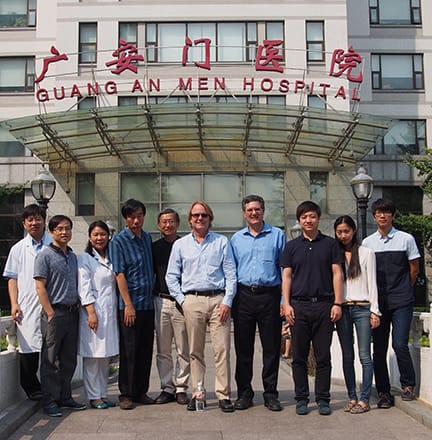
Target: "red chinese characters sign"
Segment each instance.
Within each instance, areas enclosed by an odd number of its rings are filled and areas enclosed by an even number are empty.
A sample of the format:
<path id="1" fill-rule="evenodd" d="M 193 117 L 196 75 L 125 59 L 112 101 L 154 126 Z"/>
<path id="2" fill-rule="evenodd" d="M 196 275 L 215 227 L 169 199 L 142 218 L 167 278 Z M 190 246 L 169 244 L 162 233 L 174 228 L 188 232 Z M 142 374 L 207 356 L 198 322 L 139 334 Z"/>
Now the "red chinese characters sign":
<path id="1" fill-rule="evenodd" d="M 349 82 L 361 83 L 363 79 L 361 68 L 362 60 L 361 56 L 350 46 L 347 51 L 337 49 L 333 51 L 330 66 L 329 76 L 339 78 L 345 76 Z M 258 72 L 274 72 L 280 74 L 284 73 L 284 67 L 287 63 L 283 53 L 283 40 L 263 40 L 256 50 L 254 68 Z M 145 61 L 144 55 L 140 54 L 136 46 L 120 39 L 118 48 L 112 52 L 112 60 L 107 61 L 105 65 L 113 75 L 120 75 L 126 71 L 138 74 L 139 64 Z M 184 67 L 192 62 L 197 69 L 211 70 L 211 39 L 207 38 L 192 39 L 186 36 L 182 50 L 179 54 L 179 60 Z M 39 84 L 43 81 L 49 71 L 50 65 L 54 63 L 68 61 L 68 55 L 59 51 L 56 47 L 52 46 L 50 50 L 52 55 L 43 59 L 43 64 L 41 72 L 35 79 L 35 83 Z M 194 60 L 189 60 L 190 50 L 193 46 L 198 48 L 204 59 Z M 280 79 L 281 94 L 289 89 L 289 79 Z M 265 84 L 263 91 L 268 91 L 268 84 L 273 83 L 272 78 L 264 78 L 260 81 Z M 345 87 L 341 86 L 335 96 L 346 99 Z M 249 87 L 254 82 L 254 78 L 245 78 L 243 82 L 245 87 Z M 204 77 L 204 79 L 200 79 L 201 90 L 209 90 L 202 84 L 207 84 L 208 78 Z M 131 91 L 134 92 L 139 91 L 144 88 L 135 82 Z M 295 81 L 295 92 L 302 89 L 301 84 L 303 80 Z M 357 87 L 354 87 L 354 91 L 351 97 L 352 100 L 360 100 L 357 96 Z M 325 92 L 330 85 L 321 83 L 317 85 Z M 180 78 L 179 83 L 187 85 L 191 80 Z M 74 85 L 73 90 L 78 90 L 78 86 Z M 157 81 L 153 81 L 157 90 Z M 59 100 L 65 96 L 60 97 L 54 96 Z M 112 87 L 113 81 L 109 81 Z"/>

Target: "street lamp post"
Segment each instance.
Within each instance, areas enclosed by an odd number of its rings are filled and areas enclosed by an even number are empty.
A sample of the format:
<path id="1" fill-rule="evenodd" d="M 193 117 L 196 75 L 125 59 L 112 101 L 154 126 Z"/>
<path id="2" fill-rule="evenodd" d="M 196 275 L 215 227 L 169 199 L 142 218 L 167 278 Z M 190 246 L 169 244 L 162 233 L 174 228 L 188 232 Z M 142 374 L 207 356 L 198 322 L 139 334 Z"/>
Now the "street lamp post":
<path id="1" fill-rule="evenodd" d="M 355 176 L 351 179 L 350 183 L 352 190 L 357 202 L 357 216 L 361 215 L 360 216 L 361 234 L 361 241 L 366 237 L 366 214 L 367 210 L 368 202 L 372 194 L 374 185 L 374 179 L 368 175 L 366 170 L 361 162 L 360 165 Z"/>
<path id="2" fill-rule="evenodd" d="M 39 173 L 31 182 L 31 191 L 33 196 L 40 206 L 47 209 L 48 203 L 54 195 L 56 188 L 56 183 L 54 179 L 48 172 L 45 168 L 42 168 Z"/>

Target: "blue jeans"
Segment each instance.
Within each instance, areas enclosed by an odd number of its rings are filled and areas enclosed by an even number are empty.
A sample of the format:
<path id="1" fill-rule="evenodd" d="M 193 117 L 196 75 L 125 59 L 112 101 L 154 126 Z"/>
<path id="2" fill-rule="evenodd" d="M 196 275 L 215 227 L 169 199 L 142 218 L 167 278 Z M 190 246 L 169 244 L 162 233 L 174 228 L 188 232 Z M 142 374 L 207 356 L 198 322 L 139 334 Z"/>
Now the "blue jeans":
<path id="1" fill-rule="evenodd" d="M 387 355 L 390 331 L 390 326 L 392 326 L 392 347 L 396 355 L 400 376 L 400 381 L 402 388 L 406 386 L 415 386 L 416 383 L 415 372 L 408 346 L 408 341 L 413 312 L 413 305 L 410 305 L 390 310 L 380 310 L 382 314 L 380 326 L 373 331 L 373 361 L 376 386 L 378 393 L 390 393 L 391 388 L 387 363 Z"/>
<path id="2" fill-rule="evenodd" d="M 356 382 L 354 364 L 354 335 L 353 331 L 354 327 L 357 335 L 358 349 L 359 359 L 362 366 L 362 378 L 360 400 L 364 402 L 368 403 L 370 398 L 373 375 L 373 367 L 371 355 L 371 338 L 370 315 L 370 310 L 369 306 L 361 306 L 356 305 L 352 306 L 344 306 L 342 318 L 336 323 L 337 331 L 342 351 L 344 376 L 348 394 L 350 400 L 357 400 Z"/>

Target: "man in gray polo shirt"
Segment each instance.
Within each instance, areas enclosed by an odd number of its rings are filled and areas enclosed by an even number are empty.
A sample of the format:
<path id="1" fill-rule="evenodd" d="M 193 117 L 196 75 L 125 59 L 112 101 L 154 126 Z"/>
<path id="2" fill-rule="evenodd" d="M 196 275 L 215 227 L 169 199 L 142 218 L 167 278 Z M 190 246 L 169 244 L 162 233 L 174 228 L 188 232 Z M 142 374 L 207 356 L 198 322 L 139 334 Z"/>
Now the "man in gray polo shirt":
<path id="1" fill-rule="evenodd" d="M 42 307 L 41 320 L 42 339 L 41 362 L 40 372 L 41 376 L 42 401 L 45 413 L 53 418 L 62 416 L 61 407 L 76 410 L 86 409 L 86 405 L 78 403 L 72 398 L 71 389 L 71 381 L 76 367 L 79 311 L 77 258 L 68 244 L 72 237 L 72 221 L 64 215 L 56 215 L 49 220 L 48 228 L 53 238 L 53 243 L 36 256 L 33 276 L 36 281 L 36 290 Z"/>

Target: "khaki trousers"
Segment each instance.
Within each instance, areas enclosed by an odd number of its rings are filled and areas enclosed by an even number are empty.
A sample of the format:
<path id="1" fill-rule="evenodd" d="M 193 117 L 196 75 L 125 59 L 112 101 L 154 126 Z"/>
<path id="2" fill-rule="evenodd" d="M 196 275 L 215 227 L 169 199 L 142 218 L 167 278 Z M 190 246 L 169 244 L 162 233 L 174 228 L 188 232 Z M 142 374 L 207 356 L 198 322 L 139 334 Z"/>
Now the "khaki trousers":
<path id="1" fill-rule="evenodd" d="M 161 383 L 161 390 L 173 394 L 187 391 L 190 373 L 189 356 L 189 350 L 184 316 L 180 312 L 176 307 L 176 302 L 166 298 L 154 297 L 155 313 L 155 326 L 157 342 L 157 349 L 156 362 Z M 174 363 L 173 358 L 173 341 L 174 341 L 176 357 Z"/>
<path id="2" fill-rule="evenodd" d="M 215 393 L 218 400 L 230 398 L 230 384 L 231 380 L 230 359 L 230 318 L 223 325 L 219 319 L 219 306 L 222 302 L 223 294 L 215 296 L 204 296 L 186 295 L 185 300 L 182 306 L 183 308 L 188 336 L 190 356 L 192 397 L 196 392 L 198 382 L 202 382 L 203 386 L 206 367 L 204 356 L 207 324 L 209 328 L 215 364 Z"/>

